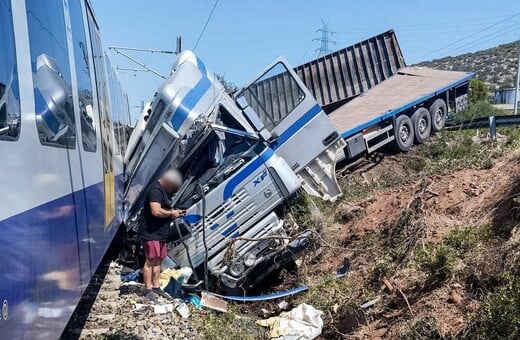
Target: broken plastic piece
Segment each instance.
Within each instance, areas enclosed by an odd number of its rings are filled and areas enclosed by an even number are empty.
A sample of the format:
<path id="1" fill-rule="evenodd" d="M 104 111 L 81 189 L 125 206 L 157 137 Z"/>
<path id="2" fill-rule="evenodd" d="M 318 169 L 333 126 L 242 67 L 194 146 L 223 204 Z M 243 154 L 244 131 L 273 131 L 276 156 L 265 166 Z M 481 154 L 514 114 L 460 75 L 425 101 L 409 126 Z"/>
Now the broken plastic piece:
<path id="1" fill-rule="evenodd" d="M 376 297 L 376 298 L 369 301 L 368 301 L 359 307 L 363 309 L 368 308 L 374 305 L 379 301 L 381 300 L 381 296 Z"/>
<path id="2" fill-rule="evenodd" d="M 201 301 L 199 297 L 194 295 L 189 295 L 186 299 L 185 297 L 185 301 L 191 303 L 194 307 L 198 309 L 202 309 L 202 306 Z"/>
<path id="3" fill-rule="evenodd" d="M 177 312 L 184 318 L 188 318 L 190 315 L 189 309 L 187 304 L 183 302 L 176 307 Z"/>
<path id="4" fill-rule="evenodd" d="M 173 305 L 171 304 L 166 304 L 162 305 L 155 305 L 153 306 L 155 315 L 156 314 L 163 314 L 174 311 L 173 310 Z"/>
<path id="5" fill-rule="evenodd" d="M 201 295 L 202 296 L 201 301 L 200 300 L 202 306 L 218 311 L 225 313 L 227 313 L 227 302 L 222 299 L 215 296 L 207 293 L 208 292 L 202 292 Z"/>

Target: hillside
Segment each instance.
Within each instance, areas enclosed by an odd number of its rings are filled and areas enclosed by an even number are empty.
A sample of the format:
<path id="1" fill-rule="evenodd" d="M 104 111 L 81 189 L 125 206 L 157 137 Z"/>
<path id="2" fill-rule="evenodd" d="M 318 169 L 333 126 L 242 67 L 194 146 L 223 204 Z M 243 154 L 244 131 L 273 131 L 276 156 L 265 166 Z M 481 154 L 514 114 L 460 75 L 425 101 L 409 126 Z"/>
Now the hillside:
<path id="1" fill-rule="evenodd" d="M 496 47 L 476 52 L 463 54 L 458 56 L 451 56 L 419 63 L 418 66 L 424 66 L 444 70 L 450 70 L 476 72 L 477 77 L 481 79 L 488 84 L 490 90 L 509 88 L 515 87 L 515 79 L 518 60 L 518 42 L 511 42 L 511 43 L 500 45 Z"/>

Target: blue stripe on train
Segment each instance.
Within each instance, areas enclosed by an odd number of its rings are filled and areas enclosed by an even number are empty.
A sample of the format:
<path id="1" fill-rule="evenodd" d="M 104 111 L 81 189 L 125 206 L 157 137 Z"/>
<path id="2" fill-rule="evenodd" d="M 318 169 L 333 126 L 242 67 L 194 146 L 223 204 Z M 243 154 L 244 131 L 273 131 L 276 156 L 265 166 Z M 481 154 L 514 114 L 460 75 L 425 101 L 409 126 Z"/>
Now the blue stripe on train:
<path id="1" fill-rule="evenodd" d="M 35 324 L 26 324 L 27 320 L 46 312 L 45 307 L 54 308 L 54 319 L 47 314 L 45 332 L 53 331 L 57 334 L 61 333 L 73 310 L 64 306 L 75 307 L 91 277 L 101 260 L 118 228 L 104 228 L 104 186 L 102 182 L 66 195 L 21 213 L 0 221 L 0 243 L 1 247 L 0 268 L 0 301 L 7 300 L 9 307 L 9 318 L 0 322 L 0 334 L 14 338 L 22 338 L 34 331 Z M 119 223 L 115 219 L 113 225 Z"/>

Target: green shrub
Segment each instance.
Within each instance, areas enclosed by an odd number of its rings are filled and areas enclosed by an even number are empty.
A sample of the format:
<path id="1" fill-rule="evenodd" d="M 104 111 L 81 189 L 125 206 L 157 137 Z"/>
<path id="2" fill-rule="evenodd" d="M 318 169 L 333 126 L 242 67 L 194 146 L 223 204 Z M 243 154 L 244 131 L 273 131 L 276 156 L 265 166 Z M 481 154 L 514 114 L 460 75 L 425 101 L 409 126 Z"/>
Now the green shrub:
<path id="1" fill-rule="evenodd" d="M 441 243 L 442 244 L 429 244 L 419 250 L 415 256 L 415 262 L 421 270 L 427 273 L 429 277 L 437 279 L 442 281 L 450 278 L 453 274 L 459 259 L 459 254 L 456 250 L 449 246 Z"/>
<path id="2" fill-rule="evenodd" d="M 503 282 L 505 283 L 485 298 L 464 335 L 466 339 L 520 339 L 520 278 L 511 274 L 505 273 Z"/>
<path id="3" fill-rule="evenodd" d="M 464 110 L 456 114 L 454 118 L 454 122 L 462 122 L 484 117 L 505 115 L 505 111 L 497 108 L 492 105 L 486 100 L 484 101 L 480 101 L 472 103 Z"/>
<path id="4" fill-rule="evenodd" d="M 445 132 L 439 133 L 431 142 L 424 145 L 418 149 L 418 155 L 430 159 L 430 163 L 426 167 L 429 173 L 443 173 L 465 169 L 490 169 L 493 165 L 493 154 L 500 151 L 495 150 L 489 145 L 474 142 L 472 138 L 475 132 L 469 131 Z"/>
<path id="5" fill-rule="evenodd" d="M 442 339 L 443 337 L 438 330 L 438 324 L 435 318 L 430 316 L 421 316 L 410 322 L 407 327 L 402 330 L 399 335 L 399 339 L 405 340 L 428 339 Z"/>
<path id="6" fill-rule="evenodd" d="M 472 104 L 483 101 L 487 101 L 488 99 L 488 87 L 482 80 L 478 79 L 472 79 L 470 82 L 470 88 L 469 99 Z"/>
<path id="7" fill-rule="evenodd" d="M 451 277 L 456 271 L 459 261 L 464 258 L 467 252 L 476 249 L 492 237 L 491 229 L 488 224 L 483 226 L 476 226 L 453 230 L 447 235 L 443 239 L 441 243 L 435 244 L 431 243 L 417 249 L 414 260 L 418 267 L 425 272 L 431 277 L 436 278 L 442 281 Z"/>
<path id="8" fill-rule="evenodd" d="M 484 226 L 465 227 L 467 228 L 456 229 L 452 230 L 444 239 L 444 243 L 448 246 L 452 248 L 461 254 L 478 247 L 484 242 L 492 237 L 492 233 L 490 225 L 482 225 Z"/>

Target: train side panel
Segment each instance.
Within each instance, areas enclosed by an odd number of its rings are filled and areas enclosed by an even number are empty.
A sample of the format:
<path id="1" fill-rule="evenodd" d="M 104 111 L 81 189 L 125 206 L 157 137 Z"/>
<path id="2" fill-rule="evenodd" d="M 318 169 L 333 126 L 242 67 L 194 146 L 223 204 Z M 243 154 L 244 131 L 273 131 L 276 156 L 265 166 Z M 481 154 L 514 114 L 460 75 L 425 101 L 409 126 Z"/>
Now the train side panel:
<path id="1" fill-rule="evenodd" d="M 112 71 L 96 71 L 94 47 L 98 55 L 102 51 L 98 28 L 87 21 L 88 5 L 82 0 L 21 1 L 13 0 L 0 2 L 0 129 L 0 173 L 2 180 L 2 207 L 0 211 L 0 282 L 0 302 L 3 308 L 0 317 L 0 334 L 6 338 L 57 338 L 61 333 L 114 235 L 120 220 L 116 207 L 117 198 L 120 194 L 123 168 L 121 158 L 112 152 L 115 147 L 124 148 L 127 134 L 115 131 L 112 116 L 117 117 L 117 130 L 126 131 L 129 123 L 127 99 Z M 100 101 L 100 91 L 106 96 Z M 115 78 L 109 81 L 109 73 Z M 91 35 L 95 35 L 94 44 Z"/>

